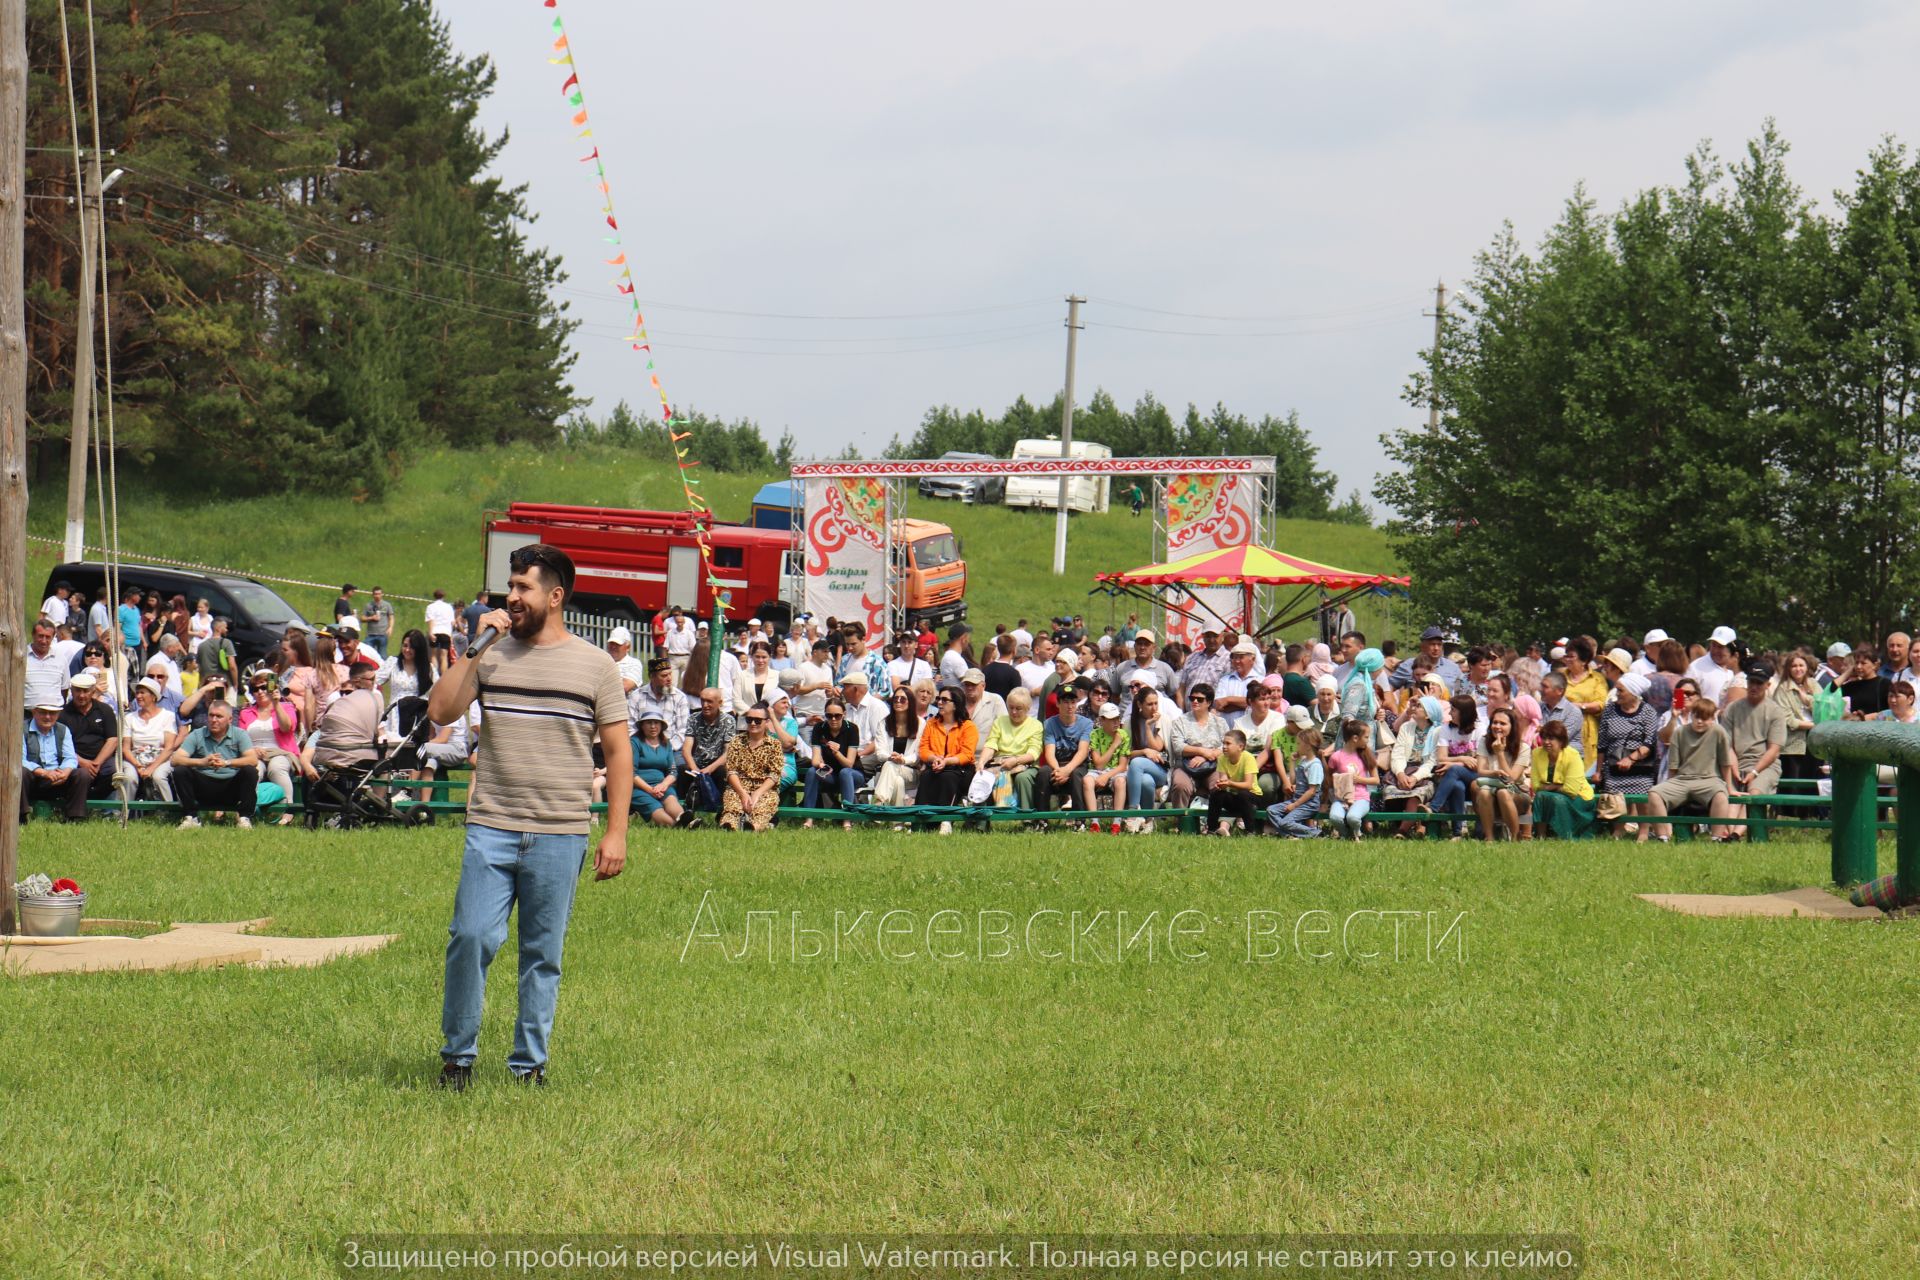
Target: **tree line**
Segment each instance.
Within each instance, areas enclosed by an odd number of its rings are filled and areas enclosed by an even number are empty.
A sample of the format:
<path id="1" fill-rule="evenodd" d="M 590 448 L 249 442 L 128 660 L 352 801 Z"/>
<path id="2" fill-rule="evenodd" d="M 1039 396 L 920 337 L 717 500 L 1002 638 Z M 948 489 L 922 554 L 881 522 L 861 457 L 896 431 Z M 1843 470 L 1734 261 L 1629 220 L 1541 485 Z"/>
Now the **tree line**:
<path id="1" fill-rule="evenodd" d="M 418 447 L 552 440 L 576 400 L 567 384 L 569 321 L 549 293 L 563 278 L 552 255 L 528 244 L 522 192 L 487 172 L 505 139 L 482 134 L 475 116 L 496 78 L 487 57 L 460 58 L 425 0 L 227 0 L 201 5 L 95 0 L 100 139 L 126 173 L 109 195 L 107 222 L 116 438 L 130 458 L 200 487 L 212 480 L 264 488 L 325 484 L 348 494 L 378 494 Z M 72 400 L 79 248 L 69 91 L 56 0 L 30 0 L 27 292 L 30 317 L 29 433 L 38 474 L 62 469 Z M 92 146 L 84 16 L 71 6 L 80 138 Z"/>
<path id="2" fill-rule="evenodd" d="M 1251 419 L 1220 405 L 1204 416 L 1191 404 L 1179 421 L 1149 393 L 1130 410 L 1122 410 L 1108 393 L 1099 389 L 1085 406 L 1075 407 L 1075 438 L 1108 445 L 1115 456 L 1177 456 L 1270 455 L 1276 458 L 1274 491 L 1277 515 L 1366 525 L 1373 517 L 1356 492 L 1336 506 L 1334 476 L 1318 468 L 1318 451 L 1294 415 Z M 953 450 L 1009 458 L 1019 440 L 1058 436 L 1063 391 L 1043 408 L 1021 396 L 996 418 L 976 409 L 965 413 L 946 405 L 928 409 L 914 433 L 905 439 L 896 434 L 881 456 L 894 459 L 935 458 Z M 681 411 L 692 432 L 700 465 L 718 470 L 750 473 L 786 470 L 799 454 L 791 429 L 770 446 L 757 423 L 745 418 L 729 422 L 690 409 Z M 562 431 L 566 443 L 604 442 L 634 448 L 646 456 L 667 460 L 673 448 L 662 422 L 637 416 L 623 400 L 603 420 L 576 413 Z M 839 457 L 850 460 L 866 456 L 857 445 L 848 445 Z"/>
<path id="3" fill-rule="evenodd" d="M 1892 139 L 1876 147 L 1831 212 L 1816 207 L 1788 177 L 1788 145 L 1771 124 L 1729 165 L 1704 145 L 1686 160 L 1684 182 L 1644 191 L 1606 215 L 1579 189 L 1534 254 L 1522 250 L 1509 224 L 1482 253 L 1425 366 L 1409 379 L 1405 399 L 1423 408 L 1437 398 L 1441 425 L 1383 438 L 1398 471 L 1379 478 L 1374 494 L 1398 513 L 1387 526 L 1418 603 L 1434 616 L 1458 616 L 1472 632 L 1520 638 L 1581 630 L 1604 635 L 1656 626 L 1694 637 L 1725 621 L 1757 644 L 1868 638 L 1907 618 L 1920 581 L 1920 402 L 1920 164 Z"/>

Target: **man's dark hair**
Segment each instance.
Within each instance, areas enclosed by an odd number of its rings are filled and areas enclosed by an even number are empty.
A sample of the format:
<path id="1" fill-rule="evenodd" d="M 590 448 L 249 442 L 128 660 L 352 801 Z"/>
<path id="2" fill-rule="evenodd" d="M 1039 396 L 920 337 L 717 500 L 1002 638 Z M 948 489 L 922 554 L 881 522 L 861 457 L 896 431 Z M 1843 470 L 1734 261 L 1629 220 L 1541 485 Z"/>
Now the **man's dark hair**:
<path id="1" fill-rule="evenodd" d="M 354 585 L 350 583 L 344 583 L 341 590 L 343 594 L 348 594 L 352 592 L 356 589 Z"/>
<path id="2" fill-rule="evenodd" d="M 549 544 L 537 543 L 516 548 L 510 555 L 509 566 L 511 573 L 535 571 L 543 586 L 549 590 L 557 586 L 562 590 L 562 606 L 571 598 L 575 580 L 574 564 L 564 551 Z"/>
<path id="3" fill-rule="evenodd" d="M 1397 656 L 1397 642 L 1391 638 L 1382 642 L 1379 647 L 1383 657 L 1389 658 Z M 1292 661 L 1291 655 L 1288 661 Z"/>
<path id="4" fill-rule="evenodd" d="M 1016 641 L 1010 633 L 1002 632 L 995 637 L 995 646 L 998 654 L 1002 659 L 1010 658 L 1015 651 Z"/>
<path id="5" fill-rule="evenodd" d="M 1466 656 L 1469 666 L 1483 662 L 1491 661 L 1493 656 L 1485 647 L 1475 646 L 1468 650 Z"/>
<path id="6" fill-rule="evenodd" d="M 1366 638 L 1364 634 L 1356 629 L 1343 633 L 1342 640 L 1351 639 L 1362 648 L 1366 647 Z"/>

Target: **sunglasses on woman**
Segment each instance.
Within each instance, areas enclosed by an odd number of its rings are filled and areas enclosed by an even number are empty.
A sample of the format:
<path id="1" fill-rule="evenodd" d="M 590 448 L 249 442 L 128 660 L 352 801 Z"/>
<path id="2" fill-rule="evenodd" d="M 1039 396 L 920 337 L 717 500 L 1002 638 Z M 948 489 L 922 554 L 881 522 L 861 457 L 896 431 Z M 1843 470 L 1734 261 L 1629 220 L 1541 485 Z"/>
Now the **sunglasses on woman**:
<path id="1" fill-rule="evenodd" d="M 767 723 L 768 717 L 761 715 L 750 715 L 746 717 L 746 723 L 750 725 L 761 724 Z"/>

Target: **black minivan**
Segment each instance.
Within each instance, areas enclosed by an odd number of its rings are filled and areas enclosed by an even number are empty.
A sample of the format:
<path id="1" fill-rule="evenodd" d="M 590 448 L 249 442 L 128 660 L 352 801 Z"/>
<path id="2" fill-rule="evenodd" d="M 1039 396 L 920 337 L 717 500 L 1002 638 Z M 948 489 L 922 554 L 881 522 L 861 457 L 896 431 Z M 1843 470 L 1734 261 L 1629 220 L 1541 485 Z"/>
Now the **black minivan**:
<path id="1" fill-rule="evenodd" d="M 122 592 L 131 588 L 156 591 L 167 601 L 177 594 L 186 598 L 190 611 L 200 599 L 208 599 L 212 615 L 230 618 L 229 636 L 243 665 L 257 663 L 282 641 L 290 625 L 312 632 L 314 628 L 274 590 L 251 579 L 124 562 L 118 571 Z M 76 599 L 90 603 L 105 581 L 106 567 L 98 561 L 61 564 L 50 572 L 42 599 L 53 594 L 56 582 L 66 581 Z"/>

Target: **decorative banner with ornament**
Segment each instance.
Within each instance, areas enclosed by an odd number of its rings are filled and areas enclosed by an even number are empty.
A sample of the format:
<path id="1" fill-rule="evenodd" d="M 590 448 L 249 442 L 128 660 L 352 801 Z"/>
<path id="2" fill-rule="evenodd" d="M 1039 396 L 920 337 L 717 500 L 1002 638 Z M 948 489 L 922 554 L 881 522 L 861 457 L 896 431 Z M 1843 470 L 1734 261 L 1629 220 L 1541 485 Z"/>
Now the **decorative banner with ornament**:
<path id="1" fill-rule="evenodd" d="M 804 609 L 815 617 L 863 621 L 870 636 L 887 634 L 887 481 L 875 478 L 805 479 L 803 531 L 804 573 Z"/>
<path id="2" fill-rule="evenodd" d="M 1166 560 L 1171 561 L 1202 553 L 1243 545 L 1255 538 L 1257 531 L 1255 515 L 1264 485 L 1253 476 L 1229 474 L 1181 474 L 1166 481 Z M 1240 587 L 1216 587 L 1187 591 L 1169 588 L 1177 597 L 1191 597 L 1206 604 L 1195 619 L 1168 609 L 1165 620 L 1169 638 L 1198 648 L 1202 621 L 1220 617 L 1242 631 L 1253 621 L 1245 617 L 1245 594 Z"/>

